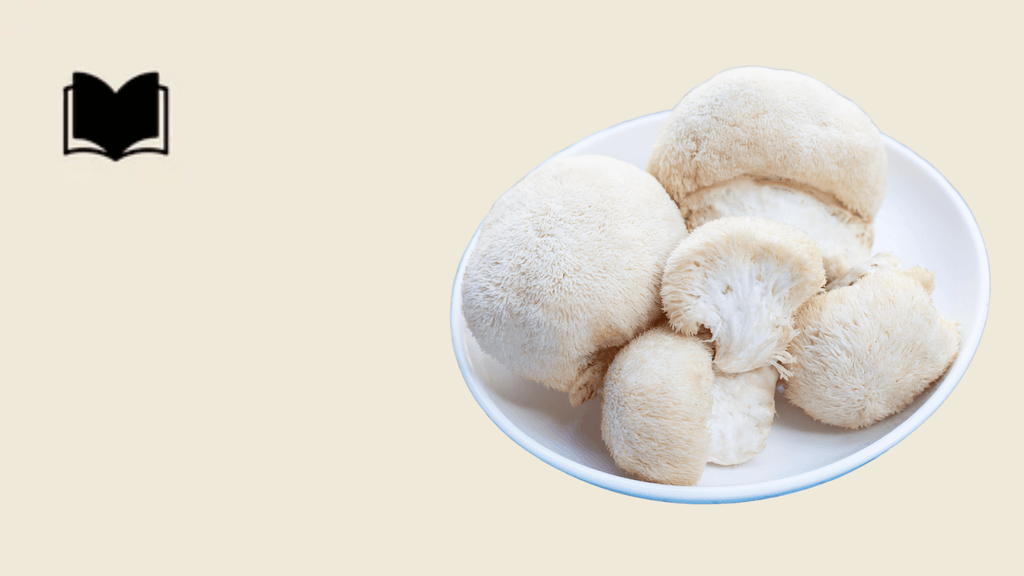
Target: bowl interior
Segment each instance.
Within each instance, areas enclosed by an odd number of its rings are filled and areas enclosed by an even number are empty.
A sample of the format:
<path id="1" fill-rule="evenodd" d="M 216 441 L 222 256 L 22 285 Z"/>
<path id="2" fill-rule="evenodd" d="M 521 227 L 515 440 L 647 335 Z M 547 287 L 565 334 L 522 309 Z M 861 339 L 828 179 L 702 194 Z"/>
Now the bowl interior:
<path id="1" fill-rule="evenodd" d="M 989 297 L 989 265 L 979 227 L 961 196 L 931 165 L 893 139 L 885 137 L 889 166 L 887 195 L 877 218 L 873 252 L 888 251 L 900 257 L 905 268 L 920 265 L 937 273 L 933 299 L 941 314 L 961 324 L 961 349 L 953 366 L 943 378 L 917 398 L 906 410 L 863 430 L 852 431 L 819 424 L 778 394 L 776 400 L 777 413 L 765 450 L 747 463 L 729 467 L 708 464 L 700 483 L 693 487 L 664 486 L 641 481 L 616 467 L 600 436 L 600 398 L 573 409 L 566 395 L 512 375 L 504 366 L 480 350 L 462 316 L 461 284 L 467 257 L 475 245 L 476 234 L 466 249 L 453 286 L 451 317 L 455 353 L 469 388 L 490 418 L 512 439 L 544 461 L 576 477 L 611 490 L 651 499 L 698 503 L 739 501 L 770 497 L 809 487 L 845 474 L 876 457 L 908 435 L 939 407 L 961 378 L 978 346 L 987 316 Z M 648 155 L 669 114 L 661 111 L 599 132 L 554 155 L 551 159 L 586 154 L 607 155 L 644 168 Z"/>

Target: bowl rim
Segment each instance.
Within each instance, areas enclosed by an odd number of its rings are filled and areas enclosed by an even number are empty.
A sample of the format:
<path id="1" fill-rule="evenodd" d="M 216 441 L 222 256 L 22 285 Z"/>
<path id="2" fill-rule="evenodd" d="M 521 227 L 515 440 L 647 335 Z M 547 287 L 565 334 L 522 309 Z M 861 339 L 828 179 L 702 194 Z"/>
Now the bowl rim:
<path id="1" fill-rule="evenodd" d="M 934 393 L 905 421 L 883 436 L 855 453 L 825 466 L 781 479 L 733 486 L 677 486 L 657 484 L 618 476 L 594 469 L 569 459 L 540 444 L 510 421 L 482 389 L 483 384 L 471 370 L 463 351 L 466 347 L 460 328 L 461 315 L 457 302 L 461 301 L 461 284 L 469 254 L 475 245 L 485 217 L 477 227 L 459 262 L 451 293 L 450 324 L 453 345 L 459 368 L 470 391 L 487 416 L 510 438 L 520 446 L 549 465 L 583 481 L 608 490 L 645 499 L 668 502 L 697 504 L 730 503 L 772 498 L 807 489 L 838 478 L 872 461 L 904 439 L 934 413 L 952 392 L 967 370 L 979 346 L 987 321 L 991 296 L 991 271 L 986 246 L 975 216 L 961 195 L 936 168 L 906 146 L 882 133 L 886 145 L 899 149 L 922 170 L 934 176 L 944 192 L 956 202 L 961 211 L 970 216 L 969 227 L 977 248 L 975 255 L 982 268 L 982 297 L 976 312 L 983 319 L 963 340 L 960 353 Z M 548 158 L 541 165 L 572 154 L 574 150 L 598 138 L 603 138 L 642 122 L 670 114 L 669 110 L 649 114 L 620 123 L 585 137 Z"/>

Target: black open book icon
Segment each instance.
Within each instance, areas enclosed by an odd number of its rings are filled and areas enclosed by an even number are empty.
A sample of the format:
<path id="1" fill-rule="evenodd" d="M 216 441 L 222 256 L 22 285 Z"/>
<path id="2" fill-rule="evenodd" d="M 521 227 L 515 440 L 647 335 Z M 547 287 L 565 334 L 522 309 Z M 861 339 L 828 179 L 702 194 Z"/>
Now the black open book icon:
<path id="1" fill-rule="evenodd" d="M 83 72 L 74 72 L 71 86 L 64 87 L 64 153 L 89 152 L 106 156 L 115 161 L 127 155 L 144 152 L 169 154 L 168 128 L 168 88 L 159 84 L 158 72 L 143 73 L 128 81 L 116 93 L 101 79 Z"/>

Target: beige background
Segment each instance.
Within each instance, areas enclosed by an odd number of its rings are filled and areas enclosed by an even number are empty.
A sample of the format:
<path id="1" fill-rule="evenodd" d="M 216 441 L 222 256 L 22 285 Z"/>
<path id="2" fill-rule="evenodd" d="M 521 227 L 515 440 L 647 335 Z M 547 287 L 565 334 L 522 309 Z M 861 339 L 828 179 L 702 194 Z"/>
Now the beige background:
<path id="1" fill-rule="evenodd" d="M 0 574 L 267 574 L 623 572 L 752 573 L 1009 573 L 1019 562 L 1021 495 L 1020 258 L 1021 70 L 1020 12 L 990 1 L 942 9 L 894 1 L 846 3 L 639 4 L 518 2 L 492 8 L 483 3 L 90 2 L 4 4 L 0 16 Z M 724 68 L 748 64 L 794 69 L 819 78 L 862 106 L 881 129 L 929 160 L 956 186 L 974 211 L 988 245 L 993 271 L 992 310 L 981 348 L 954 394 L 919 430 L 876 461 L 842 478 L 800 493 L 753 503 L 701 507 L 643 501 L 593 487 L 558 471 L 519 448 L 489 421 L 466 388 L 454 358 L 448 326 L 450 287 L 463 249 L 496 197 L 549 155 L 606 126 L 673 106 L 686 91 Z M 143 70 L 157 70 L 171 91 L 171 156 L 132 156 L 116 164 L 94 155 L 61 156 L 61 90 L 76 69 L 94 73 L 116 86 Z"/>

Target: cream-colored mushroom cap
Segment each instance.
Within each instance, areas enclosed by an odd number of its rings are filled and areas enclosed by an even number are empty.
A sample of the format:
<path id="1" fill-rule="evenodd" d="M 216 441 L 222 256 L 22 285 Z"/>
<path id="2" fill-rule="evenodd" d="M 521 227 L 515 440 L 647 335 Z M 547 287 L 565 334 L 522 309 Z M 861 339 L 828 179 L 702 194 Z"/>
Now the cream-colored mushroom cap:
<path id="1" fill-rule="evenodd" d="M 700 480 L 708 460 L 711 438 L 707 424 L 712 408 L 711 388 L 714 379 L 709 348 L 695 337 L 683 337 L 662 324 L 634 339 L 618 353 L 608 371 L 604 386 L 602 410 L 602 436 L 615 462 L 619 467 L 648 481 L 677 485 L 694 485 Z"/>
<path id="2" fill-rule="evenodd" d="M 886 188 L 886 154 L 880 133 L 862 109 L 821 82 L 798 72 L 757 67 L 744 67 L 725 70 L 687 93 L 673 110 L 666 126 L 653 148 L 647 167 L 678 203 L 700 189 L 744 175 L 778 180 L 812 188 L 853 214 L 870 223 L 881 204 Z"/>
<path id="3" fill-rule="evenodd" d="M 711 435 L 711 446 L 708 462 L 721 465 L 737 465 L 750 460 L 765 448 L 775 415 L 775 394 L 779 373 L 774 367 L 766 366 L 755 370 L 738 374 L 716 372 L 712 390 L 713 405 L 708 424 Z"/>
<path id="4" fill-rule="evenodd" d="M 841 287 L 812 298 L 797 314 L 797 328 L 801 331 L 791 345 L 794 364 L 784 391 L 788 399 L 817 421 L 852 429 L 862 428 L 901 411 L 918 395 L 946 372 L 958 353 L 960 339 L 957 325 L 939 314 L 929 295 L 934 282 L 934 274 L 916 266 L 908 271 L 882 270 L 866 275 L 848 287 Z"/>
<path id="5" fill-rule="evenodd" d="M 789 373 L 781 364 L 792 360 L 786 348 L 795 335 L 793 316 L 799 306 L 825 286 L 825 275 L 821 258 L 813 241 L 795 227 L 759 217 L 729 217 L 712 221 L 694 230 L 669 256 L 662 282 L 663 306 L 672 327 L 684 335 L 695 335 L 702 325 L 711 331 L 716 348 L 714 362 L 718 370 L 731 373 L 747 372 L 768 365 L 774 365 L 784 377 Z"/>
<path id="6" fill-rule="evenodd" d="M 462 286 L 463 310 L 468 326 L 483 351 L 497 359 L 517 375 L 568 393 L 573 406 L 595 396 L 615 351 L 660 318 L 660 283 L 666 256 L 687 233 L 677 208 L 654 177 L 634 166 L 605 156 L 581 156 L 550 162 L 531 172 L 498 200 L 482 225 L 475 247 L 467 263 Z"/>

